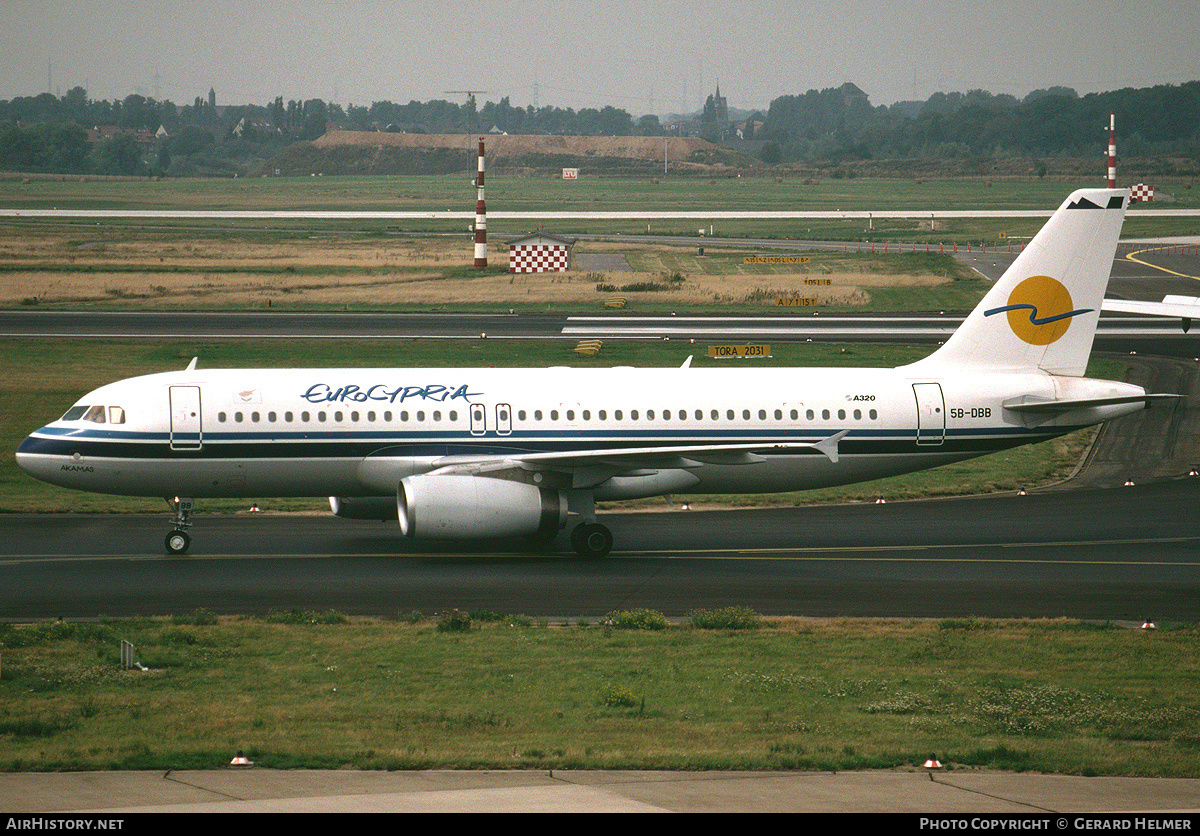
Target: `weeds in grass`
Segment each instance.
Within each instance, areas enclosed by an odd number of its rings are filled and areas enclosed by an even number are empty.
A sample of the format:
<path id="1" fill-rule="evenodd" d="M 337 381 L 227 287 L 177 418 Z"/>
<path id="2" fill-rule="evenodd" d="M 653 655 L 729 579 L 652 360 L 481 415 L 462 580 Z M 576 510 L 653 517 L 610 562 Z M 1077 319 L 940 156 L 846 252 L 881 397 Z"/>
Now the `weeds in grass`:
<path id="1" fill-rule="evenodd" d="M 1190 775 L 1199 771 L 1197 627 L 1165 624 L 1155 635 L 1124 629 L 1079 629 L 1076 622 L 894 622 L 773 619 L 752 630 L 696 629 L 690 625 L 619 631 L 587 624 L 511 630 L 509 617 L 472 624 L 470 641 L 442 641 L 430 621 L 402 621 L 233 619 L 198 625 L 163 619 L 107 620 L 103 623 L 5 627 L 0 695 L 0 769 L 216 768 L 240 747 L 262 766 L 352 765 L 365 768 L 500 767 L 517 763 L 560 768 L 858 769 L 917 765 L 932 748 L 948 763 L 1103 774 Z M 143 658 L 156 659 L 149 672 L 120 670 L 115 646 L 122 636 L 134 642 Z M 628 610 L 630 624 L 659 623 L 654 611 Z"/>

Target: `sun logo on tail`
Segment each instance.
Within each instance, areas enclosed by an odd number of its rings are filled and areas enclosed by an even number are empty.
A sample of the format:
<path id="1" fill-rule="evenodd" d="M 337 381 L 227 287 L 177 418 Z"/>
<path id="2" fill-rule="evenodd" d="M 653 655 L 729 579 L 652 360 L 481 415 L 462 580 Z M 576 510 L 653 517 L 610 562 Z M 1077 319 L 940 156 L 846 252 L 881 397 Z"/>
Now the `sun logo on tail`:
<path id="1" fill-rule="evenodd" d="M 1010 294 L 1007 305 L 985 311 L 985 317 L 1006 311 L 1010 328 L 1017 337 L 1031 345 L 1048 345 L 1060 339 L 1067 331 L 1074 316 L 1090 312 L 1091 309 L 1073 309 L 1073 302 L 1069 292 L 1063 284 L 1050 276 L 1032 276 L 1019 283 Z"/>

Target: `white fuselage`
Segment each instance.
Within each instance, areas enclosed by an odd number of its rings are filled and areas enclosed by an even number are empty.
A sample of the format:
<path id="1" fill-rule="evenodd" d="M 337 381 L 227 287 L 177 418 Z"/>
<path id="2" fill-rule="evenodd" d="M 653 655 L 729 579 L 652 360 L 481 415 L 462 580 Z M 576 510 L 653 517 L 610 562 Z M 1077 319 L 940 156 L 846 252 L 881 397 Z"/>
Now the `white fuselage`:
<path id="1" fill-rule="evenodd" d="M 981 372 L 922 377 L 913 366 L 894 369 L 570 369 L 408 369 L 184 370 L 123 380 L 92 391 L 61 419 L 33 432 L 16 453 L 19 466 L 40 479 L 75 489 L 128 495 L 222 497 L 395 495 L 399 480 L 463 458 L 486 456 L 519 462 L 530 455 L 588 450 L 595 466 L 573 468 L 568 487 L 587 488 L 600 500 L 650 496 L 669 492 L 720 493 L 787 491 L 855 482 L 916 470 L 1048 438 L 1143 408 L 1141 404 L 1096 406 L 1047 418 L 1019 414 L 1003 407 L 1014 398 L 1074 399 L 1128 396 L 1143 390 L 1123 384 L 1029 372 Z M 715 452 L 639 463 L 606 462 L 597 450 L 762 444 L 757 455 Z M 818 442 L 843 431 L 836 457 L 795 446 Z"/>

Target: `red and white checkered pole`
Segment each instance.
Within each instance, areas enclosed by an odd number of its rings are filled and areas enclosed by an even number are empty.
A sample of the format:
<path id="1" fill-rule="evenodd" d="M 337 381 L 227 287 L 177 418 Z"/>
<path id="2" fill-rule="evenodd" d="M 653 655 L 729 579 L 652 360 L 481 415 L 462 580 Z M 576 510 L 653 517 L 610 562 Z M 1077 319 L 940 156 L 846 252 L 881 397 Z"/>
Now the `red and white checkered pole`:
<path id="1" fill-rule="evenodd" d="M 1110 133 L 1108 151 L 1108 188 L 1112 189 L 1116 189 L 1116 156 L 1115 133 L 1115 112 L 1110 112 Z"/>
<path id="2" fill-rule="evenodd" d="M 484 138 L 479 138 L 478 151 L 477 196 L 474 247 L 474 268 L 483 269 L 487 267 L 486 207 L 485 200 L 485 159 Z"/>

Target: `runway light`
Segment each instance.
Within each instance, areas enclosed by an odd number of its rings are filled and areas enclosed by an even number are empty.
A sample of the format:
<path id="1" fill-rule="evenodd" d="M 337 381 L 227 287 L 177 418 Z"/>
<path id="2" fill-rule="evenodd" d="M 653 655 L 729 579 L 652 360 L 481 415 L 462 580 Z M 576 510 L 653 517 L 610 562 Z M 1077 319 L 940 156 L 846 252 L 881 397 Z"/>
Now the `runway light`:
<path id="1" fill-rule="evenodd" d="M 681 509 L 686 511 L 691 509 L 690 503 L 686 502 L 682 504 Z"/>
<path id="2" fill-rule="evenodd" d="M 885 499 L 881 496 L 880 495 L 877 499 L 875 504 L 886 504 Z"/>
<path id="3" fill-rule="evenodd" d="M 1017 491 L 1017 496 L 1026 496 L 1027 494 L 1026 489 L 1022 488 Z"/>
<path id="4" fill-rule="evenodd" d="M 260 510 L 256 503 L 252 503 L 252 505 L 249 510 L 252 513 L 256 513 L 260 512 Z"/>
<path id="5" fill-rule="evenodd" d="M 253 765 L 253 762 L 249 761 L 244 755 L 242 750 L 238 750 L 236 756 L 231 760 L 230 765 L 239 766 L 248 766 Z"/>
<path id="6" fill-rule="evenodd" d="M 1200 472 L 1194 467 L 1189 470 L 1188 475 L 1189 477 L 1193 477 L 1200 476 Z"/>
<path id="7" fill-rule="evenodd" d="M 1151 630 L 1156 629 L 1156 626 L 1151 619 L 1147 619 L 1142 625 L 1142 629 L 1147 630 Z"/>
<path id="8" fill-rule="evenodd" d="M 1134 486 L 1134 483 L 1132 479 L 1126 479 L 1125 483 L 1124 481 L 1124 486 L 1129 487 Z"/>
<path id="9" fill-rule="evenodd" d="M 942 764 L 937 759 L 935 753 L 931 753 L 928 759 L 924 762 L 923 767 L 927 770 L 930 780 L 934 780 L 933 775 L 936 770 L 940 770 L 942 768 Z"/>

